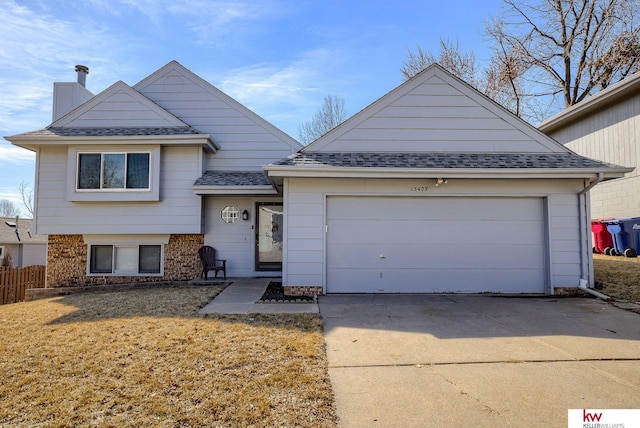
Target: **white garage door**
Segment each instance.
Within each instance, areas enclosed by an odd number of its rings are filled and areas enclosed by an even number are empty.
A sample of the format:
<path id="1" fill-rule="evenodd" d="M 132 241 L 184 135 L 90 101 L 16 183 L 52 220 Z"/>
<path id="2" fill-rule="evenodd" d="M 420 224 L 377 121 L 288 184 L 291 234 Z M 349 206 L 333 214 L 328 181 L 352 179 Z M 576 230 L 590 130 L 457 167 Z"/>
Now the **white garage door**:
<path id="1" fill-rule="evenodd" d="M 327 268 L 327 293 L 413 293 L 452 292 L 467 293 L 490 292 L 519 293 L 545 293 L 545 283 L 543 201 L 539 198 L 506 198 L 364 197 L 327 197 L 327 235 L 326 246 Z"/>

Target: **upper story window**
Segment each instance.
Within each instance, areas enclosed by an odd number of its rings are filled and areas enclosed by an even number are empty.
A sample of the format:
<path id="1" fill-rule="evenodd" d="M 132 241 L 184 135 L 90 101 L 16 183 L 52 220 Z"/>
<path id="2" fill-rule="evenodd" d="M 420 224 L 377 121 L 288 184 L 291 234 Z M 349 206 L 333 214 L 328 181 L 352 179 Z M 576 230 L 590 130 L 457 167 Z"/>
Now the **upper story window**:
<path id="1" fill-rule="evenodd" d="M 66 187 L 67 200 L 77 202 L 92 202 L 129 201 L 160 201 L 161 146 L 149 144 L 112 144 L 86 145 L 70 145 L 67 149 L 67 164 Z"/>
<path id="2" fill-rule="evenodd" d="M 130 153 L 92 153 L 78 153 L 77 168 L 77 190 L 84 190 L 116 190 L 131 189 L 144 190 L 150 188 L 150 152 Z"/>

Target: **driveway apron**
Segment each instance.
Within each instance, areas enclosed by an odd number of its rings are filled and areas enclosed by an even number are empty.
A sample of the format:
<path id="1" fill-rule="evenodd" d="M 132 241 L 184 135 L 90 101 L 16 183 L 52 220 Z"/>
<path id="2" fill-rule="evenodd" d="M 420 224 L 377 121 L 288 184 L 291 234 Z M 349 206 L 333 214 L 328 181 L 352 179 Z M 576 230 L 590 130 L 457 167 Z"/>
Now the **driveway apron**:
<path id="1" fill-rule="evenodd" d="M 640 315 L 617 308 L 605 302 L 589 298 L 511 297 L 456 295 L 327 295 L 319 299 L 324 328 L 330 374 L 342 427 L 513 426 L 567 426 L 567 409 L 640 408 Z"/>

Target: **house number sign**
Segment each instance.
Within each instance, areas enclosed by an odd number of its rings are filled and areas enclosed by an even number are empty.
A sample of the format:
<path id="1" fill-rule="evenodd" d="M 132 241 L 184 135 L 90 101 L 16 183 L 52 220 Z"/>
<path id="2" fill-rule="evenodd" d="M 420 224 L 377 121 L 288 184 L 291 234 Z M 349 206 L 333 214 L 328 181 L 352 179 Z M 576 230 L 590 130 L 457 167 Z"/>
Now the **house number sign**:
<path id="1" fill-rule="evenodd" d="M 411 191 L 414 192 L 424 192 L 428 191 L 428 186 L 413 186 L 412 188 L 411 186 Z"/>

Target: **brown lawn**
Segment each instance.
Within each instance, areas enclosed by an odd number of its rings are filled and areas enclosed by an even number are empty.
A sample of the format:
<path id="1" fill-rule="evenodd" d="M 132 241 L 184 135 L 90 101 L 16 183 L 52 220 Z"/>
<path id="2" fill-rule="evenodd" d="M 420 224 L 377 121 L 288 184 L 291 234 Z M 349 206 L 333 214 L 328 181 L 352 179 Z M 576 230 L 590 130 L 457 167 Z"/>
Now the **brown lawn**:
<path id="1" fill-rule="evenodd" d="M 336 427 L 337 420 L 327 368 L 321 321 L 318 315 L 201 316 L 195 311 L 210 301 L 223 287 L 163 287 L 111 292 L 95 292 L 0 306 L 0 426 L 60 427 L 71 426 L 164 426 L 262 427 L 285 426 L 308 427 Z"/>
<path id="2" fill-rule="evenodd" d="M 594 266 L 594 272 L 596 288 L 606 295 L 627 301 L 640 303 L 640 257 L 633 258 L 609 256 L 598 254 L 593 254 Z"/>

